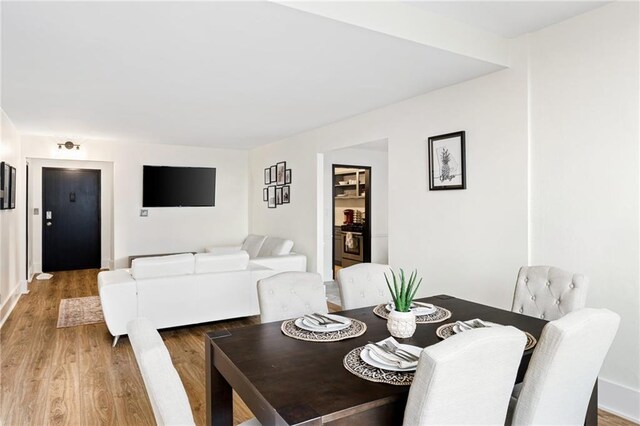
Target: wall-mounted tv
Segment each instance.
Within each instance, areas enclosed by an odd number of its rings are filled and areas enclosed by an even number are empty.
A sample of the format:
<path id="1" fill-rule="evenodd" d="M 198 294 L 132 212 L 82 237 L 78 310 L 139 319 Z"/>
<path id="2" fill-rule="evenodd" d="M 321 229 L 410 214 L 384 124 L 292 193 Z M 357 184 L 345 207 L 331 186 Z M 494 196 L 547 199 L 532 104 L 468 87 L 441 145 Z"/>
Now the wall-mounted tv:
<path id="1" fill-rule="evenodd" d="M 154 166 L 146 165 L 143 168 L 143 207 L 208 207 L 215 206 L 216 168 Z"/>

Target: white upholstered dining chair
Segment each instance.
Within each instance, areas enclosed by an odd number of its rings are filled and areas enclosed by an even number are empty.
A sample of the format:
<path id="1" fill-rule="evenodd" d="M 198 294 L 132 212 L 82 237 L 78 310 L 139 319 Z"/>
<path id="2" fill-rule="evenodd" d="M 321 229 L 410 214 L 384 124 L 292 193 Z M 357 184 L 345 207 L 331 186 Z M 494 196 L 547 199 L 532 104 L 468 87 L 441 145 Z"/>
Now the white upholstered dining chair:
<path id="1" fill-rule="evenodd" d="M 339 289 L 343 309 L 353 309 L 385 303 L 391 300 L 391 296 L 387 287 L 384 274 L 386 273 L 391 280 L 391 270 L 389 265 L 370 263 L 361 263 L 345 268 L 339 270 L 337 274 L 337 282 Z"/>
<path id="2" fill-rule="evenodd" d="M 525 334 L 510 326 L 469 330 L 450 337 L 444 341 L 426 348 L 422 351 L 417 369 L 409 393 L 404 415 L 404 425 L 410 426 L 425 425 L 463 424 L 468 425 L 503 425 L 506 417 L 511 393 L 526 342 Z"/>
<path id="3" fill-rule="evenodd" d="M 518 313 L 547 320 L 556 320 L 570 312 L 580 309 L 585 306 L 588 288 L 588 279 L 584 275 L 576 274 L 552 266 L 526 266 L 521 268 L 518 274 L 512 306 L 512 312 Z"/>
<path id="4" fill-rule="evenodd" d="M 602 364 L 616 334 L 620 320 L 620 316 L 606 309 L 585 308 L 568 314 L 562 318 L 548 323 L 544 329 L 530 361 L 522 386 L 516 386 L 510 409 L 511 424 L 521 426 L 546 424 L 583 425 L 593 388 Z"/>
<path id="5" fill-rule="evenodd" d="M 298 272 L 283 272 L 258 281 L 258 298 L 260 309 L 260 318 L 262 323 L 288 319 L 316 312 L 321 313 L 328 313 L 324 283 L 320 275 L 316 273 Z"/>

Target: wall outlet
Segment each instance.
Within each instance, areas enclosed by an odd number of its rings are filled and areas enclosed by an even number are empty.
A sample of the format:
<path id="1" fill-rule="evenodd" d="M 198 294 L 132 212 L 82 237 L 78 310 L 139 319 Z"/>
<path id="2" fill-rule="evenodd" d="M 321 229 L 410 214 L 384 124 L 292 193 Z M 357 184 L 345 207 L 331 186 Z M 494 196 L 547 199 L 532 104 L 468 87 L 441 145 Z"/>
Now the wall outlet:
<path id="1" fill-rule="evenodd" d="M 148 209 L 141 209 L 140 212 L 140 217 L 148 217 Z"/>

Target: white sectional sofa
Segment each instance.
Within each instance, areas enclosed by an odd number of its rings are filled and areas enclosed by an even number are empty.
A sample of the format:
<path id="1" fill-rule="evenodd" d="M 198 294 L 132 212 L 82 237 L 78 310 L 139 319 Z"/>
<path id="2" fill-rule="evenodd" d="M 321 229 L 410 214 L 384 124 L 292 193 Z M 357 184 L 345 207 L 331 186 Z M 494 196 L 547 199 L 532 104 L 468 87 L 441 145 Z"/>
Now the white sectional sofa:
<path id="1" fill-rule="evenodd" d="M 115 338 L 114 346 L 120 335 L 127 334 L 126 324 L 137 317 L 147 317 L 157 329 L 256 315 L 260 314 L 257 296 L 257 281 L 283 271 L 294 270 L 306 270 L 306 256 L 296 255 L 284 262 L 280 259 L 267 260 L 265 264 L 250 260 L 249 253 L 236 249 L 211 253 L 185 254 L 134 259 L 130 270 L 103 271 L 98 274 L 98 285 L 104 317 L 109 331 Z"/>
<path id="2" fill-rule="evenodd" d="M 249 256 L 251 264 L 258 265 L 277 270 L 281 272 L 292 271 L 306 271 L 307 261 L 306 256 L 291 251 L 294 244 L 291 240 L 268 236 L 250 234 L 244 241 L 242 245 L 232 246 L 221 246 L 207 247 L 205 252 L 216 254 L 224 254 L 233 253 L 243 249 Z"/>

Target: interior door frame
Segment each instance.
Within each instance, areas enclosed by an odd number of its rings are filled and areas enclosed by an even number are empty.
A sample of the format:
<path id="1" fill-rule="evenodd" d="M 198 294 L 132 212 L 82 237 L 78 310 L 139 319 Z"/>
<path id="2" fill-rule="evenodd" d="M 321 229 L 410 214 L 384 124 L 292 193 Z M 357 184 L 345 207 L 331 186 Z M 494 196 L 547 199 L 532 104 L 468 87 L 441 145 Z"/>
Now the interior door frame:
<path id="1" fill-rule="evenodd" d="M 41 223 L 42 221 L 41 240 L 41 245 L 42 255 L 41 253 L 42 270 L 45 271 L 45 258 L 46 240 L 45 236 L 46 228 L 46 212 L 45 208 L 46 204 L 45 177 L 45 170 L 59 170 L 91 172 L 97 174 L 98 206 L 97 204 L 98 238 L 97 243 L 99 256 L 97 268 L 100 269 L 102 265 L 102 237 L 103 239 L 102 230 L 102 169 L 80 168 L 58 167 L 44 166 L 41 169 L 42 188 L 41 192 L 42 200 Z"/>
<path id="2" fill-rule="evenodd" d="M 334 281 L 336 278 L 334 261 L 335 261 L 335 214 L 336 205 L 335 207 L 336 189 L 335 184 L 336 168 L 349 168 L 365 170 L 368 175 L 368 184 L 365 188 L 365 211 L 366 225 L 363 234 L 364 248 L 363 259 L 363 263 L 371 263 L 371 230 L 372 224 L 371 219 L 372 215 L 371 208 L 371 197 L 372 177 L 371 166 L 361 166 L 342 164 L 332 164 L 331 182 L 332 194 L 331 202 L 332 208 L 331 234 L 332 236 L 332 249 L 331 268 L 333 279 Z"/>

